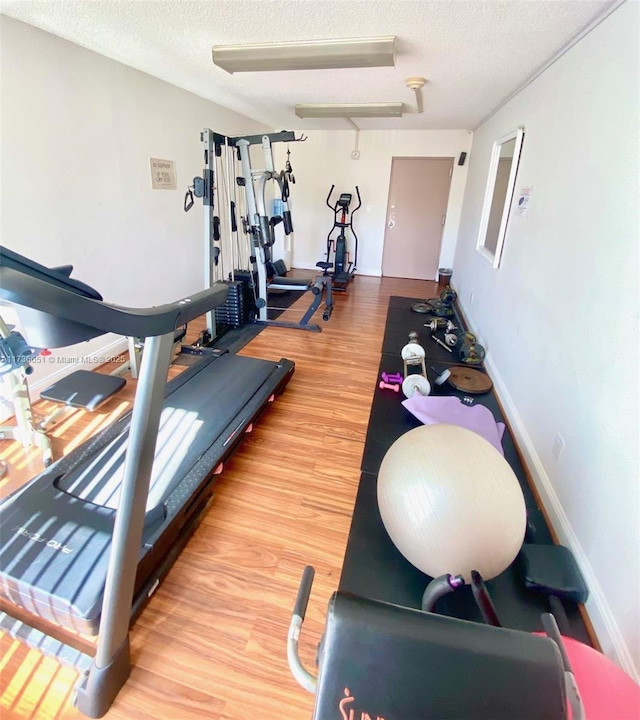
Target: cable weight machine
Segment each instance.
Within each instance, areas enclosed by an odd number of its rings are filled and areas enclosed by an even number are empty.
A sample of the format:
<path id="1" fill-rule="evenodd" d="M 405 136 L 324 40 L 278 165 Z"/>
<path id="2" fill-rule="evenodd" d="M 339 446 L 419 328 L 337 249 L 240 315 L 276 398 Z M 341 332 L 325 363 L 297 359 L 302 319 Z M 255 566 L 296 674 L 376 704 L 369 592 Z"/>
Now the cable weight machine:
<path id="1" fill-rule="evenodd" d="M 229 281 L 229 298 L 237 295 L 235 284 L 234 269 L 242 261 L 241 252 L 241 244 L 238 240 L 236 216 L 237 201 L 233 179 L 233 167 L 229 149 L 231 139 L 205 128 L 200 134 L 203 150 L 204 169 L 202 176 L 193 178 L 193 184 L 188 187 L 184 202 L 184 209 L 186 213 L 194 206 L 194 197 L 202 199 L 204 212 L 204 232 L 203 236 L 204 264 L 204 288 L 210 288 L 217 281 Z M 206 313 L 206 328 L 201 337 L 202 344 L 206 345 L 217 337 L 217 320 L 219 307 Z M 220 198 L 221 184 L 226 197 Z M 239 317 L 236 326 L 243 324 Z"/>
<path id="2" fill-rule="evenodd" d="M 193 197 L 202 198 L 205 212 L 205 286 L 217 280 L 225 280 L 229 286 L 229 300 L 208 316 L 205 341 L 216 337 L 216 318 L 222 317 L 224 322 L 239 328 L 245 321 L 320 332 L 320 326 L 308 322 L 324 300 L 323 320 L 329 320 L 333 308 L 330 279 L 324 276 L 308 279 L 289 278 L 280 276 L 269 279 L 268 269 L 273 266 L 271 252 L 276 239 L 275 228 L 281 222 L 287 238 L 294 232 L 289 204 L 289 181 L 293 182 L 292 168 L 288 159 L 284 170 L 276 172 L 271 145 L 277 142 L 297 142 L 307 140 L 290 131 L 230 138 L 206 129 L 201 134 L 205 166 L 202 177 L 195 177 L 185 196 L 185 212 L 193 206 Z M 268 319 L 268 290 L 310 292 L 313 300 L 299 322 L 285 322 Z M 271 179 L 277 184 L 282 205 L 282 215 L 268 217 L 266 191 Z M 265 167 L 257 170 L 251 167 L 250 149 L 251 145 L 261 145 L 265 160 Z M 236 160 L 241 163 L 241 175 L 234 177 Z M 253 297 L 244 298 L 244 284 L 249 287 Z M 238 219 L 241 223 L 241 229 L 248 241 L 242 242 Z M 241 277 L 245 277 L 245 284 L 237 280 Z M 237 193 L 237 188 L 243 188 L 244 192 Z"/>

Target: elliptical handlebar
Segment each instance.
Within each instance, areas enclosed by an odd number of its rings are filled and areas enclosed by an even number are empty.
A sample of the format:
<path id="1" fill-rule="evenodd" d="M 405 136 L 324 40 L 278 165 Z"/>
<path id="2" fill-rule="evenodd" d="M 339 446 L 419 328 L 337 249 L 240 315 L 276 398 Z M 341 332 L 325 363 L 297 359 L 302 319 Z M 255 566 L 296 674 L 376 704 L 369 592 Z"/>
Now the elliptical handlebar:
<path id="1" fill-rule="evenodd" d="M 355 187 L 356 193 L 358 200 L 358 206 L 351 210 L 351 214 L 353 217 L 353 215 L 361 206 L 362 205 L 361 198 L 358 186 L 356 185 Z"/>
<path id="2" fill-rule="evenodd" d="M 330 199 L 336 185 L 332 185 L 329 193 L 326 199 L 326 204 L 330 209 L 335 211 L 335 207 L 330 204 Z"/>

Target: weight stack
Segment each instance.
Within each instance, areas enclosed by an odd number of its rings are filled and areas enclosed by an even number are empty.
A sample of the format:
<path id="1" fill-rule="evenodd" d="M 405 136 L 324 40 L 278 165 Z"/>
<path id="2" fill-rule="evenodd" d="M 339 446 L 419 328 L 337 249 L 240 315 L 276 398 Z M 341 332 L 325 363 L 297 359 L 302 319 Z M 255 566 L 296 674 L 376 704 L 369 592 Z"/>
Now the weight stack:
<path id="1" fill-rule="evenodd" d="M 234 270 L 234 276 L 236 281 L 240 281 L 243 285 L 245 310 L 247 315 L 247 321 L 257 313 L 255 298 L 257 292 L 258 280 L 258 275 L 257 271 L 238 270 Z"/>
<path id="2" fill-rule="evenodd" d="M 246 303 L 246 295 L 244 282 L 239 281 L 228 281 L 228 294 L 227 299 L 224 304 L 216 307 L 215 312 L 216 324 L 225 325 L 229 326 L 235 329 L 240 327 L 248 321 L 248 313 Z"/>

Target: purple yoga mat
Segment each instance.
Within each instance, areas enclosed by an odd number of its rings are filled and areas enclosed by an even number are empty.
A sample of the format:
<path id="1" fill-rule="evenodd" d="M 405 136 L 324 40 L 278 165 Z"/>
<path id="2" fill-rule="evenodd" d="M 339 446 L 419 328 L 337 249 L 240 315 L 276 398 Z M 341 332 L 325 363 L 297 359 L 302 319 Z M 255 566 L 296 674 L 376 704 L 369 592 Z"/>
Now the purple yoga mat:
<path id="1" fill-rule="evenodd" d="M 491 410 L 481 405 L 466 406 L 458 397 L 436 397 L 424 396 L 416 394 L 406 400 L 401 404 L 424 424 L 452 424 L 468 429 L 480 435 L 492 444 L 503 455 L 502 440 L 505 429 L 505 424 L 496 422 Z"/>

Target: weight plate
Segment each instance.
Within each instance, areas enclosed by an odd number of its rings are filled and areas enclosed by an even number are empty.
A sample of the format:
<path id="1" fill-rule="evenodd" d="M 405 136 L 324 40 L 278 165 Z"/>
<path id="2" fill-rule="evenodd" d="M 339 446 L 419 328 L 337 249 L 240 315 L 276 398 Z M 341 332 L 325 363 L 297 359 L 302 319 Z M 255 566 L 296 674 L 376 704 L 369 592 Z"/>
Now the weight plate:
<path id="1" fill-rule="evenodd" d="M 485 357 L 485 351 L 482 345 L 476 343 L 472 344 L 468 344 L 464 343 L 459 350 L 461 362 L 470 365 L 478 365 L 482 363 Z"/>
<path id="2" fill-rule="evenodd" d="M 465 344 L 476 344 L 477 340 L 476 336 L 470 332 L 463 332 L 458 335 L 458 339 L 456 345 L 459 349 Z"/>
<path id="3" fill-rule="evenodd" d="M 445 369 L 444 371 L 437 376 L 435 380 L 435 384 L 439 386 L 444 384 L 449 378 L 451 374 L 451 372 L 449 369 Z M 430 369 L 434 370 L 434 368 Z"/>
<path id="4" fill-rule="evenodd" d="M 459 391 L 471 394 L 481 394 L 490 391 L 492 387 L 492 380 L 484 373 L 467 367 L 456 366 L 449 368 L 450 373 L 447 379 L 452 386 Z"/>
<path id="5" fill-rule="evenodd" d="M 412 304 L 411 308 L 413 312 L 424 314 L 430 313 L 432 310 L 431 306 L 425 302 L 420 302 Z"/>
<path id="6" fill-rule="evenodd" d="M 404 361 L 415 360 L 419 360 L 425 357 L 425 352 L 424 348 L 416 343 L 409 343 L 403 347 L 401 351 L 401 356 Z"/>
<path id="7" fill-rule="evenodd" d="M 446 303 L 444 303 L 439 299 L 430 299 L 426 301 L 431 308 L 431 312 L 435 315 L 442 317 L 450 317 L 454 315 L 454 311 L 452 306 Z"/>
<path id="8" fill-rule="evenodd" d="M 409 398 L 416 394 L 419 394 L 424 396 L 429 395 L 431 387 L 427 379 L 420 375 L 414 374 L 406 377 L 402 384 L 402 390 L 405 396 Z"/>
<path id="9" fill-rule="evenodd" d="M 440 295 L 440 299 L 443 303 L 451 305 L 457 298 L 457 294 L 455 290 L 450 287 L 446 287 Z"/>

